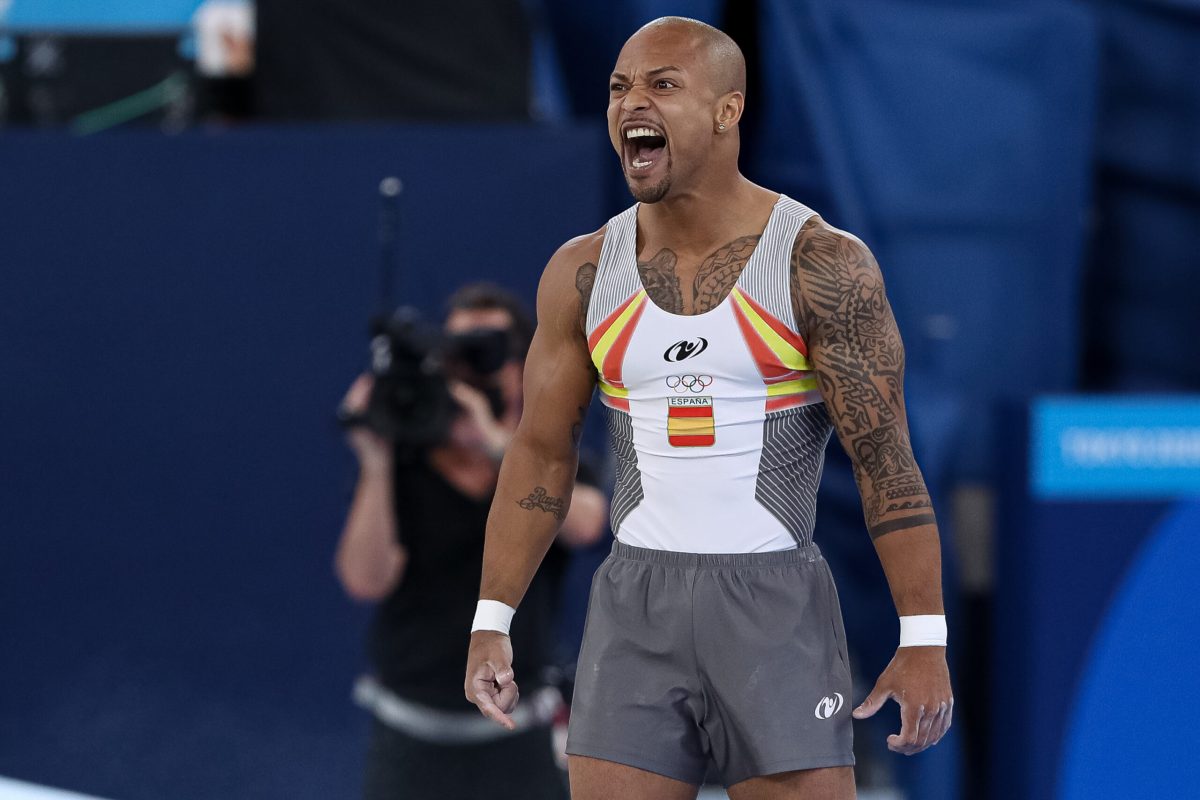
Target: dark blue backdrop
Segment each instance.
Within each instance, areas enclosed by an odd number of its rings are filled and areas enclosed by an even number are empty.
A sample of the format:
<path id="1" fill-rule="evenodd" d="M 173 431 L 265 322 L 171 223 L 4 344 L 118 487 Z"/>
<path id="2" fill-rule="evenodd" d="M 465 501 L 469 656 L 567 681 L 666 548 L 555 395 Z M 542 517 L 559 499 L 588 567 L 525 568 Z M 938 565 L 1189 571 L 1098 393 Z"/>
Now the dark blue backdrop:
<path id="1" fill-rule="evenodd" d="M 351 680 L 360 665 L 362 614 L 343 598 L 332 576 L 331 560 L 354 471 L 332 420 L 334 406 L 365 358 L 365 325 L 375 289 L 376 186 L 383 175 L 402 176 L 405 285 L 418 303 L 434 308 L 464 279 L 491 277 L 531 298 L 539 270 L 561 241 L 599 226 L 606 216 L 599 153 L 608 144 L 599 130 L 283 130 L 174 136 L 129 133 L 82 140 L 44 133 L 0 136 L 0 376 L 0 688 L 0 773 L 123 798 L 337 798 L 357 795 L 361 717 L 347 701 Z"/>
<path id="2" fill-rule="evenodd" d="M 1064 397 L 1040 398 L 1028 408 L 1014 408 L 1003 424 L 1012 433 L 997 541 L 996 625 L 993 656 L 992 707 L 994 797 L 1028 800 L 1194 797 L 1199 773 L 1188 716 L 1200 698 L 1193 672 L 1200 644 L 1194 633 L 1200 616 L 1192 569 L 1200 560 L 1197 532 L 1200 527 L 1200 459 L 1186 445 L 1200 434 L 1200 397 Z M 1174 449 L 1145 447 L 1155 437 L 1175 444 Z M 1092 441 L 1087 450 L 1071 446 L 1072 439 Z"/>

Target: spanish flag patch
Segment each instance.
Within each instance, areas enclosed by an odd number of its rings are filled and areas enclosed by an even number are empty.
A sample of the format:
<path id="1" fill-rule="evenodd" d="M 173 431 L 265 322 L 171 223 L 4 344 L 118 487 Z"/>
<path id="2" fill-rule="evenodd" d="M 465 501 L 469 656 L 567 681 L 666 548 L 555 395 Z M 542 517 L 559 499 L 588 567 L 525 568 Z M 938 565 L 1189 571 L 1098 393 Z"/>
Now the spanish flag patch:
<path id="1" fill-rule="evenodd" d="M 696 396 L 694 397 L 676 397 L 668 398 L 668 411 L 667 430 L 669 443 L 676 447 L 703 447 L 715 445 L 715 428 L 712 396 Z"/>

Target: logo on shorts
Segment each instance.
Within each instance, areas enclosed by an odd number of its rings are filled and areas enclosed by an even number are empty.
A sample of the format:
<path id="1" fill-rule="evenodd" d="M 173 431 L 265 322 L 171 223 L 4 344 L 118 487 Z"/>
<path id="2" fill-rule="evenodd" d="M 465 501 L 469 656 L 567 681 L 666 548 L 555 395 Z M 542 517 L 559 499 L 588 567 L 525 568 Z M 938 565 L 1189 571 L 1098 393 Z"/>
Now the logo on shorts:
<path id="1" fill-rule="evenodd" d="M 836 693 L 831 697 L 825 697 L 820 700 L 816 706 L 814 714 L 817 719 L 826 720 L 832 717 L 838 713 L 842 707 L 844 702 L 843 697 L 840 693 Z"/>
<path id="2" fill-rule="evenodd" d="M 693 340 L 682 340 L 675 343 L 668 347 L 663 356 L 666 361 L 674 363 L 699 355 L 707 349 L 708 345 L 708 340 L 703 337 L 698 337 Z"/>

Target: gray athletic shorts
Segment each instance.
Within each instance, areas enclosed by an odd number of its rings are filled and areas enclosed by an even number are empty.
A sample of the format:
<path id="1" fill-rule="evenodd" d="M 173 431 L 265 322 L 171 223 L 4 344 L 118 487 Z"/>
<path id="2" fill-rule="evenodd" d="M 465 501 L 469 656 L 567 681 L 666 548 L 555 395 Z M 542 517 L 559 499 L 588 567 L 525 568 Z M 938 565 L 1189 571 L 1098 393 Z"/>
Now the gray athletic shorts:
<path id="1" fill-rule="evenodd" d="M 570 719 L 567 753 L 617 762 L 694 784 L 703 782 L 710 762 L 726 787 L 755 776 L 822 767 L 853 765 L 850 676 L 840 609 L 830 570 L 815 545 L 777 552 L 746 554 L 694 554 L 644 549 L 617 542 L 594 576 Z"/>

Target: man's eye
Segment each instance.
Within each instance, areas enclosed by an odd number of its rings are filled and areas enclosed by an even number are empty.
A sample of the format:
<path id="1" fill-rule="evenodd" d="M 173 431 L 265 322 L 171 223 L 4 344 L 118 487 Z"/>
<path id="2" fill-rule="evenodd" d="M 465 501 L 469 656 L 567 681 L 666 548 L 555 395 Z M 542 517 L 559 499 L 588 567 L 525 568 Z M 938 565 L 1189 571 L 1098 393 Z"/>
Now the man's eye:
<path id="1" fill-rule="evenodd" d="M 619 83 L 611 83 L 610 86 L 610 91 L 620 91 L 624 89 L 624 85 Z"/>
<path id="2" fill-rule="evenodd" d="M 670 88 L 676 88 L 674 82 L 668 79 L 662 79 L 656 82 L 656 87 L 665 89 Z"/>

